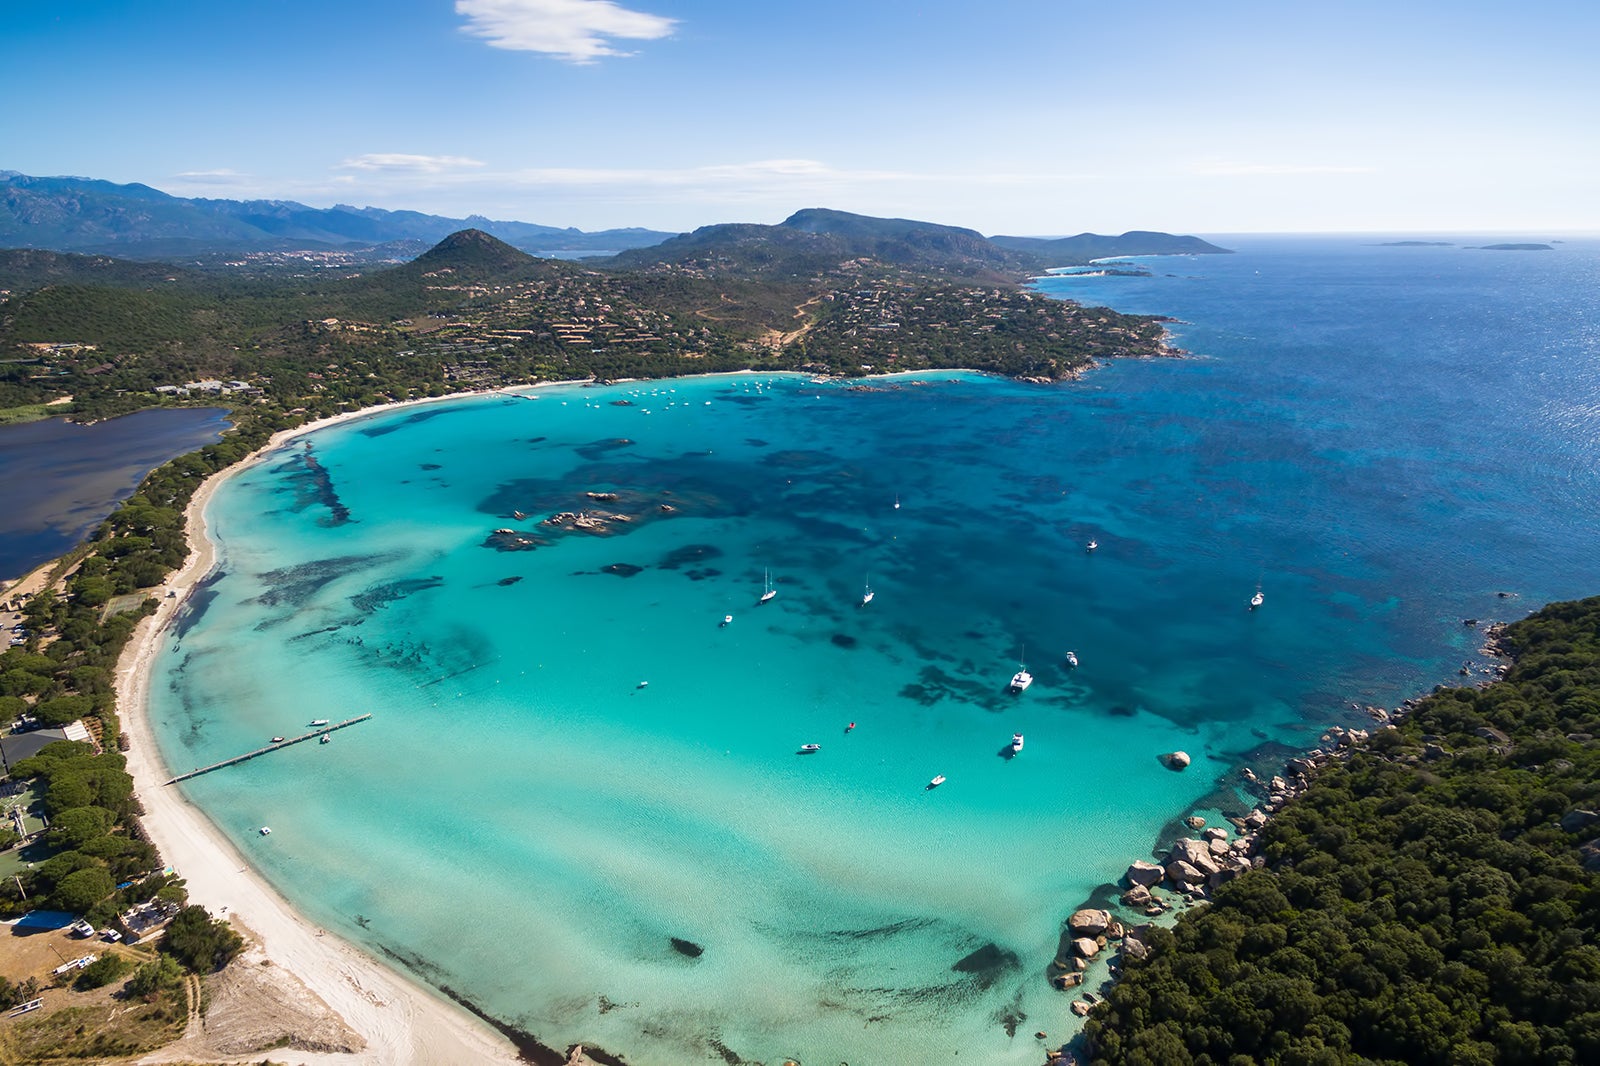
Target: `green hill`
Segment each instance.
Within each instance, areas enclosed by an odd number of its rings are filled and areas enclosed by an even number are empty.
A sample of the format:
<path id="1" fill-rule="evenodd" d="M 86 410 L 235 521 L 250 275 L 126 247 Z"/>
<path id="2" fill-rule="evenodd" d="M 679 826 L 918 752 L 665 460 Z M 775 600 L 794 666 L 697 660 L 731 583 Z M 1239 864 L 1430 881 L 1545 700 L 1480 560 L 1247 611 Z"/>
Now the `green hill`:
<path id="1" fill-rule="evenodd" d="M 1600 1063 L 1600 742 L 1600 598 L 1554 604 L 1505 629 L 1502 640 L 1515 661 L 1504 679 L 1485 688 L 1440 688 L 1355 753 L 1317 773 L 1309 789 L 1274 816 L 1258 837 L 1267 866 L 1220 887 L 1211 906 L 1184 916 L 1172 931 L 1151 930 L 1148 961 L 1127 960 L 1127 975 L 1092 1013 L 1086 1030 L 1094 1063 L 1471 1064 Z"/>

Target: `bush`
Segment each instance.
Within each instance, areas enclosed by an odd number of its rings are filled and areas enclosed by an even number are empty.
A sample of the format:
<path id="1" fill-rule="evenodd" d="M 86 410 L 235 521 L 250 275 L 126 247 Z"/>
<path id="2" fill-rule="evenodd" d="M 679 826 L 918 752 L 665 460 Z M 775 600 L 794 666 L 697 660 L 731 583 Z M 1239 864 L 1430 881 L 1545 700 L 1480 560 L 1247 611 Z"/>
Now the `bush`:
<path id="1" fill-rule="evenodd" d="M 101 987 L 119 978 L 130 969 L 132 964 L 121 955 L 109 952 L 83 969 L 73 985 L 79 992 Z"/>
<path id="2" fill-rule="evenodd" d="M 243 939 L 224 922 L 213 919 L 203 906 L 191 905 L 181 909 L 169 925 L 160 944 L 161 950 L 171 955 L 186 968 L 195 973 L 202 973 L 220 969 L 242 950 Z"/>

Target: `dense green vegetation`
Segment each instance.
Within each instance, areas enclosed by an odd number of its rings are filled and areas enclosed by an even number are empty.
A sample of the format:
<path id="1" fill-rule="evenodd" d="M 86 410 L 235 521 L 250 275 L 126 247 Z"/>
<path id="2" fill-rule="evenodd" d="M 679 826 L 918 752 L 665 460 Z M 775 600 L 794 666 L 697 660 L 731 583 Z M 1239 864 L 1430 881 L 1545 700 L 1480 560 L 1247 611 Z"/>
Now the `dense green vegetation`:
<path id="1" fill-rule="evenodd" d="M 1157 320 L 1041 299 L 1017 285 L 1031 261 L 968 230 L 812 210 L 780 226 L 718 226 L 595 266 L 533 258 L 477 230 L 454 234 L 409 264 L 363 273 L 336 271 L 270 278 L 228 276 L 40 252 L 0 252 L 0 354 L 0 412 L 41 414 L 47 401 L 72 400 L 48 411 L 93 420 L 176 399 L 156 388 L 209 379 L 244 382 L 266 407 L 318 414 L 447 392 L 549 380 L 666 376 L 748 368 L 850 375 L 871 371 L 964 368 L 1051 379 L 1073 376 L 1097 358 L 1164 353 Z"/>
<path id="2" fill-rule="evenodd" d="M 1558 1064 L 1600 1061 L 1600 750 L 1600 598 L 1555 604 L 1506 629 L 1503 641 L 1515 659 L 1508 676 L 1487 688 L 1436 689 L 1393 729 L 1376 733 L 1364 750 L 1320 773 L 1308 791 L 1274 817 L 1260 837 L 1269 865 L 1219 889 L 1211 906 L 1182 918 L 1171 932 L 1153 931 L 1151 958 L 1134 964 L 1087 1024 L 1094 1062 L 1108 1064 L 1261 1063 Z"/>

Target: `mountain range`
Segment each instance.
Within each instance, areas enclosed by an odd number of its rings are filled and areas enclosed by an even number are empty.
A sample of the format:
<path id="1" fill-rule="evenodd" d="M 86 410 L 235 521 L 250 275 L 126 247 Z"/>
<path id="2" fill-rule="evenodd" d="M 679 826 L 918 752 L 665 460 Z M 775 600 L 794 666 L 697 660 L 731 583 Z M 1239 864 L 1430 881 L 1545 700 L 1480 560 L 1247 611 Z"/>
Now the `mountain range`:
<path id="1" fill-rule="evenodd" d="M 857 259 L 899 268 L 972 278 L 1004 277 L 1111 256 L 1226 252 L 1198 238 L 1144 231 L 1108 236 L 1086 233 L 1058 239 L 1000 236 L 989 239 L 972 229 L 901 219 L 885 219 L 818 208 L 800 210 L 778 225 L 719 224 L 676 235 L 636 227 L 592 232 L 474 216 L 460 219 L 422 213 L 343 205 L 323 209 L 285 200 L 187 199 L 146 186 L 75 177 L 36 177 L 0 170 L 0 246 L 119 256 L 124 259 L 179 260 L 292 250 L 360 251 L 366 259 L 409 260 L 452 234 L 471 228 L 523 251 L 545 257 L 611 257 L 603 264 L 621 269 L 645 269 L 660 263 L 770 278 L 817 273 Z"/>
<path id="2" fill-rule="evenodd" d="M 623 249 L 660 242 L 672 234 L 635 228 L 591 232 L 515 221 L 497 221 L 477 216 L 459 219 L 417 212 L 342 205 L 321 209 L 286 200 L 191 199 L 173 196 L 143 184 L 121 184 L 80 177 L 36 177 L 0 170 L 0 247 L 23 247 L 117 255 L 126 258 L 155 259 L 271 250 L 370 248 L 415 241 L 415 247 L 398 249 L 406 259 L 458 231 L 474 227 L 529 252 L 604 255 Z"/>

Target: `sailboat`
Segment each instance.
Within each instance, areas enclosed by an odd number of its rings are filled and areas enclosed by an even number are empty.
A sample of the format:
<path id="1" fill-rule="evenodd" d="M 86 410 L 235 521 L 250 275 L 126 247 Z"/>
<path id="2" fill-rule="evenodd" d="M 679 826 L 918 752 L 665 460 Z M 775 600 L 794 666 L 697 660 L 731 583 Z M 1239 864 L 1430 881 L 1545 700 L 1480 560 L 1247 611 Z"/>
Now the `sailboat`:
<path id="1" fill-rule="evenodd" d="M 771 600 L 776 594 L 776 589 L 772 587 L 770 580 L 769 572 L 764 569 L 764 590 L 758 601 L 758 604 L 763 604 Z"/>
<path id="2" fill-rule="evenodd" d="M 1019 669 L 1012 677 L 1008 686 L 1009 691 L 1013 693 L 1020 693 L 1026 690 L 1033 682 L 1033 676 L 1026 670 L 1025 661 L 1019 662 Z M 1025 651 L 1023 658 L 1025 660 Z"/>
<path id="3" fill-rule="evenodd" d="M 861 607 L 871 603 L 875 595 L 870 585 L 870 578 L 865 585 L 864 592 L 860 602 Z"/>

